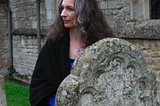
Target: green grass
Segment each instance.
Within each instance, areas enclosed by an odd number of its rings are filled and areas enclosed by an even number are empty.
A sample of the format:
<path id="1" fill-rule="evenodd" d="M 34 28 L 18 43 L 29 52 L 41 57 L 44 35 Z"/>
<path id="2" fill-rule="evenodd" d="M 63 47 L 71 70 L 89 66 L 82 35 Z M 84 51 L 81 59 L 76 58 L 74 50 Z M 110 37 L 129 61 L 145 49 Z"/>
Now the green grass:
<path id="1" fill-rule="evenodd" d="M 29 87 L 24 85 L 21 85 L 15 82 L 8 79 L 5 80 L 6 90 L 7 105 L 8 106 L 30 106 L 29 101 L 29 95 L 28 91 Z"/>

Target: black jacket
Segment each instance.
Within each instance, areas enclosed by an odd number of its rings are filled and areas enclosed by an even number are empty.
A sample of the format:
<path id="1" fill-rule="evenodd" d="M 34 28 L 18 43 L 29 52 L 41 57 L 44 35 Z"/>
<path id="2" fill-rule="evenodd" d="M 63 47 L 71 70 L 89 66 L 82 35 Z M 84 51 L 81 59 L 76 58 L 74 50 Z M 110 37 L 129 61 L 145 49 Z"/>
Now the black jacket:
<path id="1" fill-rule="evenodd" d="M 43 47 L 38 57 L 38 59 L 33 73 L 29 91 L 30 95 L 30 102 L 32 106 L 47 106 L 48 102 L 48 97 L 52 94 L 56 94 L 57 89 L 59 85 L 66 76 L 70 73 L 69 58 L 69 35 L 67 35 L 59 39 L 53 38 L 48 39 L 47 41 Z"/>

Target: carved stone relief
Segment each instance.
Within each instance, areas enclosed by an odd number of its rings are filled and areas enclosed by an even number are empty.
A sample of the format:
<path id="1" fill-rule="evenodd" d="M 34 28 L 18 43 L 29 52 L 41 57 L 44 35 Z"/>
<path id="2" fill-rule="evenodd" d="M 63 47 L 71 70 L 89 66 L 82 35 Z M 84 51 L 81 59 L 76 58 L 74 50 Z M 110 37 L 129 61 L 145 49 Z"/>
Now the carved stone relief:
<path id="1" fill-rule="evenodd" d="M 71 71 L 70 75 L 66 77 L 59 87 L 57 92 L 56 99 L 56 106 L 156 106 L 156 80 L 155 76 L 152 72 L 147 66 L 143 55 L 137 47 L 126 41 L 121 39 L 113 38 L 104 39 L 99 41 L 85 49 L 85 51 L 80 53 L 79 57 L 75 61 Z"/>

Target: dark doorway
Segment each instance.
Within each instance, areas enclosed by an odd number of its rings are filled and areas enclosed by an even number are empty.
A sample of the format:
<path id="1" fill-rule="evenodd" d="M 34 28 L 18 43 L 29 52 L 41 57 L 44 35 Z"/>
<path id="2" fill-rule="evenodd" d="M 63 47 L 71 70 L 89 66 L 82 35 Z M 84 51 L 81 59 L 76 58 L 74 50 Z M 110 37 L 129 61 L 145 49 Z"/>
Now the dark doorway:
<path id="1" fill-rule="evenodd" d="M 150 12 L 151 14 L 150 15 L 151 19 L 160 19 L 160 0 L 150 0 Z"/>

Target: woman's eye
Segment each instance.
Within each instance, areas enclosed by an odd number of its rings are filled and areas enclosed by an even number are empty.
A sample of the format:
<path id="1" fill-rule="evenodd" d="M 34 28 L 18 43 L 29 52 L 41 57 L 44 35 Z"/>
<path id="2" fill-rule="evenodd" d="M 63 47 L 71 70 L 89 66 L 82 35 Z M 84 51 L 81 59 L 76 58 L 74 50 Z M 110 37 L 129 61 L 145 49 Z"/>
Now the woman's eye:
<path id="1" fill-rule="evenodd" d="M 68 10 L 70 11 L 74 11 L 76 9 L 72 8 L 69 7 Z"/>

